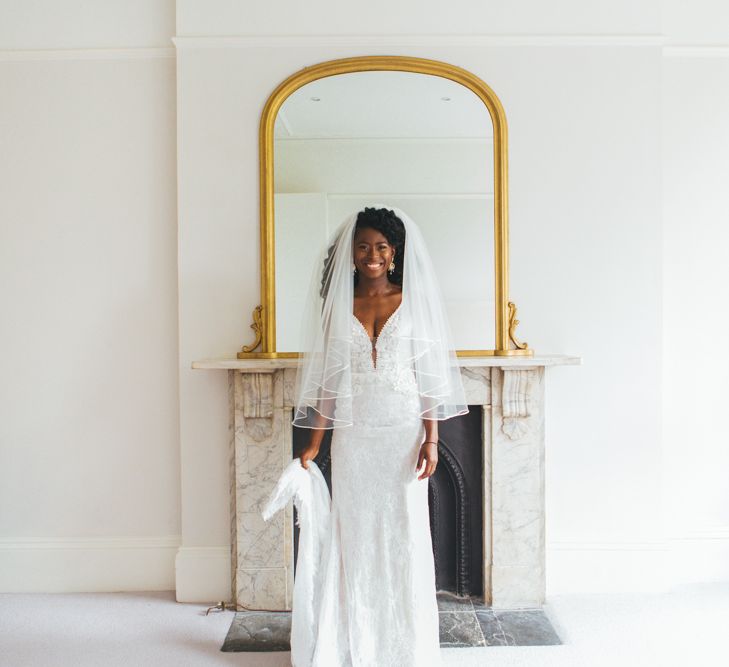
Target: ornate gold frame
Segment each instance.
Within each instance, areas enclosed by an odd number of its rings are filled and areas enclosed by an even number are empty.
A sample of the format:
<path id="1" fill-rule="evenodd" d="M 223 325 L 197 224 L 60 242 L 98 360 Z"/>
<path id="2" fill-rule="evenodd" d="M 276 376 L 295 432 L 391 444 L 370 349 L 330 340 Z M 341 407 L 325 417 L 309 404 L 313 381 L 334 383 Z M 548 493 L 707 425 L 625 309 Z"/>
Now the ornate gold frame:
<path id="1" fill-rule="evenodd" d="M 244 346 L 238 354 L 238 358 L 275 358 L 298 357 L 298 352 L 276 352 L 275 283 L 274 211 L 274 122 L 279 109 L 290 94 L 307 83 L 329 76 L 362 71 L 401 71 L 439 76 L 464 85 L 476 94 L 486 105 L 493 123 L 494 175 L 494 253 L 495 275 L 495 350 L 458 350 L 457 354 L 462 357 L 496 355 L 500 356 L 533 355 L 533 350 L 516 340 L 514 330 L 517 324 L 515 304 L 508 301 L 508 224 L 507 125 L 504 110 L 498 98 L 488 85 L 469 71 L 440 61 L 404 56 L 363 56 L 323 62 L 303 69 L 284 80 L 269 97 L 262 112 L 259 128 L 261 303 L 254 311 L 252 328 L 256 335 L 253 344 Z"/>

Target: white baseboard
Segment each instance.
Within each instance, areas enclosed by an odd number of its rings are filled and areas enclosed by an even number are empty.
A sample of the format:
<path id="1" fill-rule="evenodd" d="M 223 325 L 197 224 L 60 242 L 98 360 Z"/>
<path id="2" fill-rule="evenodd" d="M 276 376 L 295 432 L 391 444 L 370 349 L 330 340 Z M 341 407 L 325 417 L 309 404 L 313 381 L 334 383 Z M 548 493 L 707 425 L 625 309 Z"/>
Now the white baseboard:
<path id="1" fill-rule="evenodd" d="M 717 528 L 668 537 L 662 540 L 648 541 L 615 541 L 605 542 L 556 540 L 547 542 L 546 564 L 547 578 L 547 595 L 567 593 L 602 593 L 667 592 L 676 587 L 693 584 L 729 581 L 729 529 Z"/>
<path id="2" fill-rule="evenodd" d="M 720 582 L 729 582 L 729 528 L 718 527 L 718 528 L 696 530 L 680 535 L 672 536 L 667 539 L 669 559 L 667 564 L 671 586 L 678 586 L 686 584 Z"/>
<path id="3" fill-rule="evenodd" d="M 603 542 L 553 541 L 547 543 L 546 556 L 547 596 L 558 594 L 648 592 L 662 592 L 666 590 L 666 546 L 662 541 L 650 542 Z"/>
<path id="4" fill-rule="evenodd" d="M 104 592 L 173 590 L 175 586 L 174 561 L 180 542 L 180 536 L 159 537 L 88 538 L 74 539 L 21 538 L 0 540 L 0 592 L 42 592 L 53 593 L 76 592 Z"/>
<path id="5" fill-rule="evenodd" d="M 176 598 L 178 602 L 195 602 L 213 604 L 221 601 L 231 602 L 232 596 L 230 547 L 228 545 L 213 547 L 179 547 L 175 561 L 176 583 Z"/>
<path id="6" fill-rule="evenodd" d="M 156 590 L 175 590 L 178 602 L 214 603 L 231 600 L 230 551 L 229 545 L 212 547 L 180 547 L 180 536 L 150 538 L 23 539 L 0 539 L 0 592 L 110 592 Z M 672 536 L 665 540 L 605 542 L 564 540 L 547 541 L 547 594 L 576 593 L 663 592 L 685 584 L 729 581 L 729 529 L 719 528 Z"/>

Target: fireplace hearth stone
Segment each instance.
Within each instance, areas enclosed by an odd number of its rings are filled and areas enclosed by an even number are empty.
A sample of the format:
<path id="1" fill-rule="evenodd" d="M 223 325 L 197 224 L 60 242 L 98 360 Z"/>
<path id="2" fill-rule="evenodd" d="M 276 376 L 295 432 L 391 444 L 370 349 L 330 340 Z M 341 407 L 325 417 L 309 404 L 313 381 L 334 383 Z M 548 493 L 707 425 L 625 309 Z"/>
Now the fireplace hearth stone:
<path id="1" fill-rule="evenodd" d="M 562 644 L 544 610 L 540 608 L 536 609 L 495 610 L 485 605 L 479 597 L 457 597 L 448 592 L 438 592 L 440 646 L 444 648 L 483 647 L 496 646 L 544 646 Z M 290 630 L 291 612 L 243 612 L 236 612 L 221 650 L 225 652 L 261 652 L 290 651 Z"/>

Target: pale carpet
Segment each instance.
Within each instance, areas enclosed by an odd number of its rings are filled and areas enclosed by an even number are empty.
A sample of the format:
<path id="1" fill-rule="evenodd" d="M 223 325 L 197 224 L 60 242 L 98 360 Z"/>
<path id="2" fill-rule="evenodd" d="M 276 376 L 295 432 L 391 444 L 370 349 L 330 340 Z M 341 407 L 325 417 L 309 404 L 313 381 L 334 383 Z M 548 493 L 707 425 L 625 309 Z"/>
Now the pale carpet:
<path id="1" fill-rule="evenodd" d="M 174 594 L 141 592 L 104 594 L 0 594 L 0 666 L 5 667 L 70 667 L 139 666 L 172 667 L 198 666 L 289 667 L 289 653 L 223 653 L 219 650 L 233 618 L 232 612 L 204 614 L 204 605 L 175 603 Z M 667 595 L 563 595 L 550 597 L 544 607 L 564 645 L 544 647 L 502 647 L 442 649 L 446 666 L 526 667 L 725 667 L 729 665 L 729 583 L 685 587 Z"/>

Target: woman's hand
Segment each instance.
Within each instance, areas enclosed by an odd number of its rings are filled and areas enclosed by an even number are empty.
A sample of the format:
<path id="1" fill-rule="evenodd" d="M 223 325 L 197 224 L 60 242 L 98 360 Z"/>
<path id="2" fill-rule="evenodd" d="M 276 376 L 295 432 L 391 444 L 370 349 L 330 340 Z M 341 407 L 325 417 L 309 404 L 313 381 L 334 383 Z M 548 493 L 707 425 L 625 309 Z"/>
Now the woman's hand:
<path id="1" fill-rule="evenodd" d="M 311 430 L 307 447 L 299 455 L 302 467 L 308 470 L 308 462 L 316 458 L 319 452 L 320 448 L 325 432 L 323 427 L 327 420 L 320 414 L 316 414 L 315 421 L 316 426 Z"/>
<path id="2" fill-rule="evenodd" d="M 421 445 L 416 470 L 418 471 L 425 460 L 425 466 L 423 471 L 418 477 L 418 481 L 433 475 L 437 466 L 438 460 L 438 456 L 437 443 L 433 442 L 425 442 Z"/>
<path id="3" fill-rule="evenodd" d="M 320 447 L 320 443 L 310 443 L 301 453 L 299 457 L 300 458 L 302 467 L 308 470 L 309 467 L 308 462 L 311 460 L 315 459 L 319 452 Z"/>

